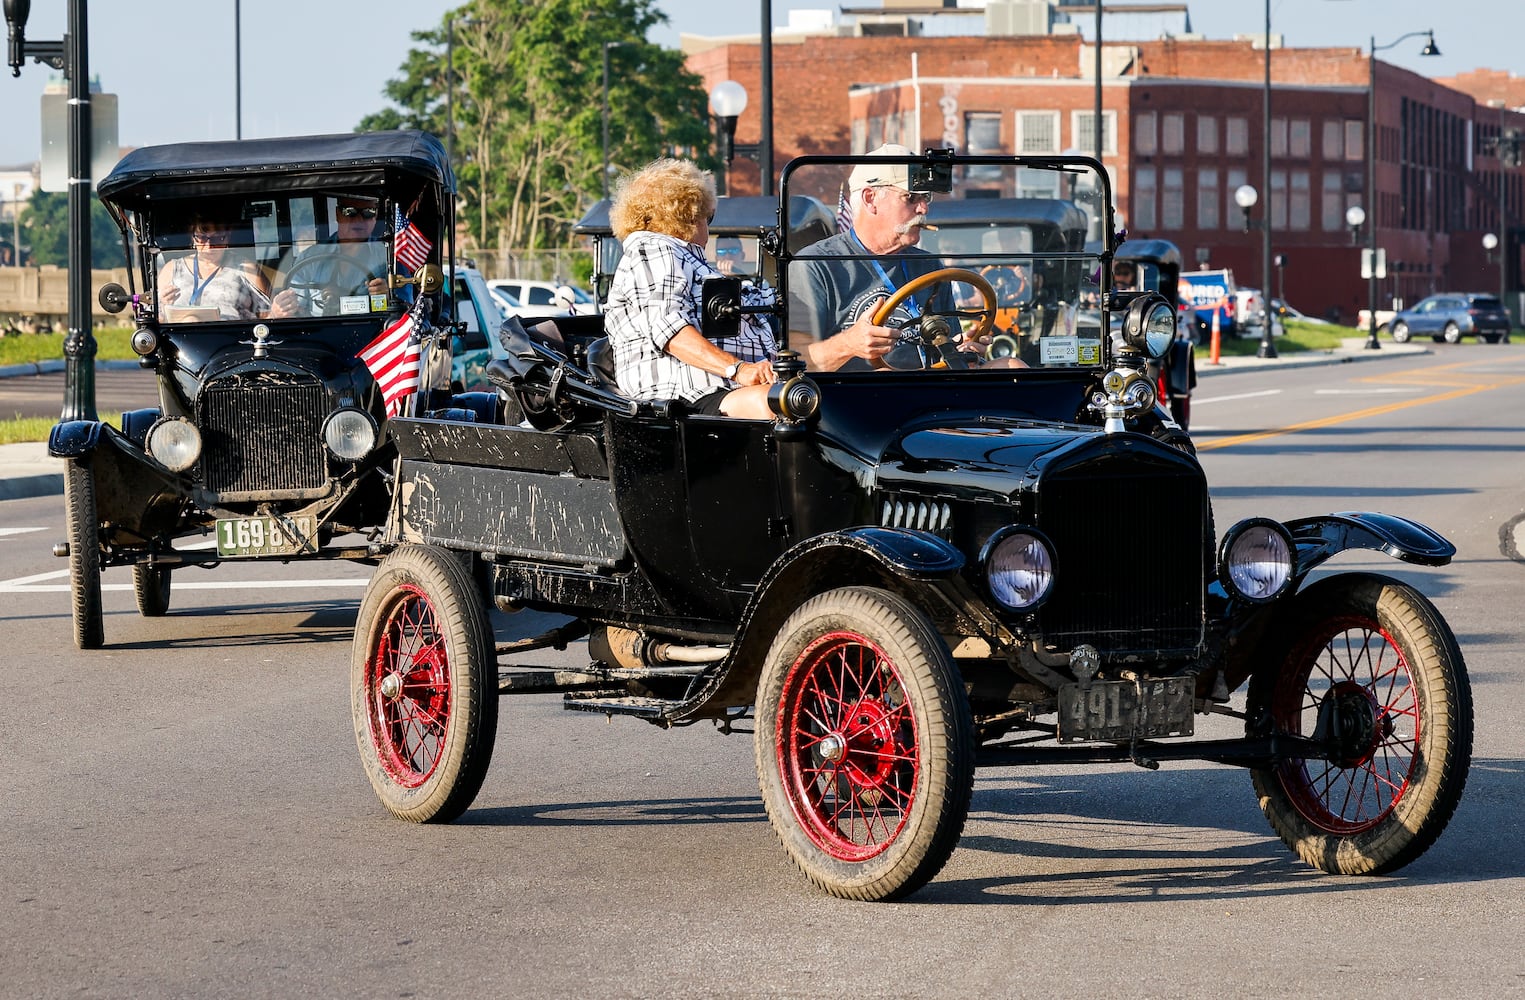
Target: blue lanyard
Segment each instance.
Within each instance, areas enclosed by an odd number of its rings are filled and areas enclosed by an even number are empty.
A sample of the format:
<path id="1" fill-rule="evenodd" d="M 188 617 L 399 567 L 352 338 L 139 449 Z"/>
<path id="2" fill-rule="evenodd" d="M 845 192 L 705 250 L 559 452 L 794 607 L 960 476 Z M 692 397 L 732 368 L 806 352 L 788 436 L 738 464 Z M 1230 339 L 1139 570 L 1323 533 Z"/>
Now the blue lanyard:
<path id="1" fill-rule="evenodd" d="M 879 276 L 881 281 L 893 296 L 899 287 L 892 280 L 876 257 L 870 257 L 869 262 Z M 913 295 L 905 299 L 902 306 L 912 319 L 919 318 L 921 314 L 921 310 Z M 904 256 L 900 256 L 899 265 L 902 276 L 909 282 L 909 275 Z M 866 247 L 856 235 L 855 230 L 850 230 L 850 237 L 866 254 L 870 253 Z"/>
<path id="2" fill-rule="evenodd" d="M 193 255 L 192 262 L 192 268 L 193 288 L 187 304 L 192 307 L 198 305 L 201 296 L 209 284 L 221 269 L 220 265 L 207 276 L 205 280 L 201 280 L 199 274 L 199 259 Z"/>

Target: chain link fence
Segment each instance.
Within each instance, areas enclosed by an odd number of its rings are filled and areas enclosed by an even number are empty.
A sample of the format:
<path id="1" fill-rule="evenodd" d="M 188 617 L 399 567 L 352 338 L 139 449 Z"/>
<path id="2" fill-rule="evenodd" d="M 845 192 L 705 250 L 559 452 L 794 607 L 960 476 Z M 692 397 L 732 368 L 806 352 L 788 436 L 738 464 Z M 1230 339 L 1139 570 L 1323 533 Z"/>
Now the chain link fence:
<path id="1" fill-rule="evenodd" d="M 487 280 L 513 278 L 544 281 L 588 287 L 590 282 L 592 262 L 591 251 L 581 249 L 541 250 L 482 248 L 465 247 L 459 251 L 462 257 L 471 261 Z"/>

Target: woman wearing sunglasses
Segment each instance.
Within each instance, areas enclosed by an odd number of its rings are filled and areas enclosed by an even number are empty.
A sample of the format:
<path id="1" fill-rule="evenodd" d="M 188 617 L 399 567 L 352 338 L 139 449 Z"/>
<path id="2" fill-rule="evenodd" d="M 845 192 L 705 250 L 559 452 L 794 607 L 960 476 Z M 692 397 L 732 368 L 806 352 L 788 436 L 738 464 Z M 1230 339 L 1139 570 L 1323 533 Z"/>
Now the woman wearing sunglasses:
<path id="1" fill-rule="evenodd" d="M 160 270 L 157 283 L 158 303 L 166 321 L 225 320 L 250 320 L 263 317 L 271 306 L 268 290 L 251 264 L 241 265 L 228 257 L 233 228 L 227 223 L 203 212 L 193 218 L 190 235 L 192 252 L 167 263 Z M 215 318 L 208 310 L 216 310 Z"/>

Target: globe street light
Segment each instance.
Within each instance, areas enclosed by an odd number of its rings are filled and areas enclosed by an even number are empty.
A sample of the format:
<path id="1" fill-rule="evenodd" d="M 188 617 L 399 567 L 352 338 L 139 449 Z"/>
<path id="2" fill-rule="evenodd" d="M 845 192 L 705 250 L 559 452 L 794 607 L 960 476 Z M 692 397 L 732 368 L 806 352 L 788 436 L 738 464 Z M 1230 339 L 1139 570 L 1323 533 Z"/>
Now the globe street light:
<path id="1" fill-rule="evenodd" d="M 709 93 L 709 107 L 718 124 L 719 156 L 726 165 L 726 189 L 729 194 L 729 167 L 736 154 L 735 135 L 737 120 L 748 105 L 748 96 L 744 86 L 732 80 L 722 80 Z"/>
<path id="2" fill-rule="evenodd" d="M 1250 184 L 1245 184 L 1237 188 L 1234 194 L 1234 199 L 1237 205 L 1243 210 L 1244 218 L 1245 232 L 1249 233 L 1252 229 L 1251 216 L 1251 209 L 1258 203 L 1258 190 Z"/>
<path id="3" fill-rule="evenodd" d="M 1345 217 L 1347 225 L 1350 229 L 1352 245 L 1358 244 L 1360 230 L 1366 218 L 1366 213 L 1360 205 L 1352 205 L 1346 210 Z"/>
<path id="4" fill-rule="evenodd" d="M 1483 235 L 1482 240 L 1482 244 L 1487 256 L 1488 262 L 1491 264 L 1493 260 L 1493 251 L 1498 247 L 1499 241 L 1497 236 L 1491 232 Z"/>
<path id="5" fill-rule="evenodd" d="M 1373 205 L 1371 223 L 1368 233 L 1369 267 L 1366 268 L 1368 285 L 1369 338 L 1365 345 L 1366 349 L 1377 349 L 1381 346 L 1378 339 L 1377 303 L 1377 275 L 1378 237 L 1377 230 L 1381 216 L 1377 197 L 1375 164 L 1376 152 L 1375 134 L 1376 130 L 1376 53 L 1396 46 L 1405 40 L 1423 35 L 1429 39 L 1419 54 L 1423 56 L 1439 56 L 1440 52 L 1435 44 L 1433 29 L 1406 33 L 1391 43 L 1378 46 L 1373 35 L 1370 39 L 1368 95 L 1368 110 L 1366 134 L 1367 186 L 1367 200 Z"/>

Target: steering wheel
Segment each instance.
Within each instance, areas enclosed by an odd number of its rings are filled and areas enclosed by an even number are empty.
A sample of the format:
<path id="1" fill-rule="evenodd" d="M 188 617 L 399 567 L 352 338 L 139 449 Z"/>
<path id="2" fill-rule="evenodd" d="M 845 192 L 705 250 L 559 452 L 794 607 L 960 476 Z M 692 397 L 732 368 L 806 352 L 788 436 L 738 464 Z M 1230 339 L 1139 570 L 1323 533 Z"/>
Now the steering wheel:
<path id="1" fill-rule="evenodd" d="M 343 254 L 335 253 L 326 253 L 309 256 L 300 260 L 284 275 L 279 292 L 291 288 L 310 290 L 328 287 L 331 283 L 341 288 L 364 288 L 372 278 L 368 268 L 355 260 Z M 351 269 L 359 278 L 358 282 L 348 285 L 337 280 L 337 273 L 333 282 L 297 282 L 296 277 L 306 269 L 315 268 L 319 263 L 330 264 Z"/>
<path id="2" fill-rule="evenodd" d="M 955 310 L 947 312 L 924 312 L 922 318 L 917 321 L 924 340 L 931 346 L 942 347 L 930 338 L 924 320 L 931 315 L 948 315 L 960 318 L 978 316 L 978 323 L 973 331 L 965 335 L 967 339 L 977 340 L 989 334 L 993 325 L 997 308 L 997 298 L 991 283 L 975 271 L 951 267 L 939 269 L 917 277 L 898 288 L 873 314 L 870 322 L 882 326 L 900 305 L 917 292 L 934 285 L 957 282 L 970 285 L 980 292 L 984 307 L 979 310 Z"/>
<path id="3" fill-rule="evenodd" d="M 1019 303 L 1028 297 L 1029 283 L 1024 270 L 1017 267 L 1005 265 L 989 265 L 982 268 L 980 272 L 996 290 L 1001 301 L 1011 303 Z"/>

